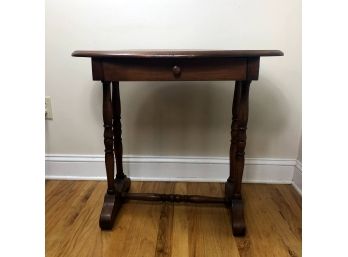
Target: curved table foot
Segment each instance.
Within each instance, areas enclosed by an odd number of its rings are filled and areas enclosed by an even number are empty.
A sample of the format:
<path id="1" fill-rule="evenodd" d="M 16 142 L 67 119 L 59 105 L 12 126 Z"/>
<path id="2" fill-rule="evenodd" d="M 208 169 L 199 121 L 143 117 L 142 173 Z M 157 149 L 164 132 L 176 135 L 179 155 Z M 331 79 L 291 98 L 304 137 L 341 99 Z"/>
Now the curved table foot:
<path id="1" fill-rule="evenodd" d="M 232 199 L 231 209 L 232 219 L 232 225 L 233 235 L 236 236 L 244 236 L 246 231 L 246 227 L 244 217 L 244 213 L 243 208 L 244 210 L 242 199 Z"/>
<path id="2" fill-rule="evenodd" d="M 117 192 L 128 192 L 130 188 L 131 182 L 131 180 L 126 176 L 122 179 L 115 179 L 115 188 Z"/>
<path id="3" fill-rule="evenodd" d="M 116 179 L 115 181 L 115 185 L 116 193 L 114 194 L 110 194 L 106 193 L 104 198 L 104 202 L 101 213 L 99 221 L 99 225 L 102 230 L 111 230 L 113 227 L 114 222 L 117 214 L 123 202 L 121 197 L 121 193 L 123 192 L 127 192 L 129 191 L 131 182 L 130 179 L 125 176 L 123 179 Z"/>

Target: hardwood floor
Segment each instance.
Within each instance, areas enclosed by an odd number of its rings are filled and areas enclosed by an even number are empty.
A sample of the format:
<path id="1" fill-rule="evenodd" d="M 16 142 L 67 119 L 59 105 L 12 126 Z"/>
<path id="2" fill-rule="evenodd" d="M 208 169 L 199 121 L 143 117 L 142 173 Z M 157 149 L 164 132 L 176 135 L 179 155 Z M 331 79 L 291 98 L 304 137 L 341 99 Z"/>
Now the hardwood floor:
<path id="1" fill-rule="evenodd" d="M 200 257 L 241 256 L 264 257 L 301 256 L 302 243 L 301 236 L 301 198 L 293 188 L 288 185 L 243 184 L 242 190 L 244 198 L 247 233 L 244 238 L 233 238 L 229 210 L 222 205 L 144 202 L 130 201 L 122 206 L 112 231 L 106 232 L 100 230 L 98 222 L 104 194 L 106 190 L 106 182 L 94 181 L 46 181 L 46 257 L 72 257 L 76 256 L 107 257 L 113 256 L 132 257 L 144 256 L 159 257 L 181 257 L 192 256 Z M 224 183 L 145 182 L 132 182 L 131 192 L 147 192 L 189 194 L 198 194 L 214 196 L 223 196 Z"/>

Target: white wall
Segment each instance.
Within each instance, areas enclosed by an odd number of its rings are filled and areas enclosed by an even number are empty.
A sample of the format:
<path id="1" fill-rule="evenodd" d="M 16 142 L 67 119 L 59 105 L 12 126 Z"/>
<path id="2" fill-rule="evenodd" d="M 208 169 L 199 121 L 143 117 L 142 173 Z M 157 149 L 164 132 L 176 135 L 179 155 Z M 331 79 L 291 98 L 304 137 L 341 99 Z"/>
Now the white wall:
<path id="1" fill-rule="evenodd" d="M 301 1 L 261 0 L 229 0 L 201 1 L 185 0 L 128 1 L 46 0 L 46 95 L 52 96 L 53 120 L 46 122 L 46 154 L 103 154 L 101 103 L 101 85 L 92 81 L 90 60 L 83 58 L 72 58 L 71 53 L 75 50 L 158 49 L 279 49 L 286 53 L 284 57 L 262 58 L 259 81 L 252 83 L 250 99 L 250 113 L 246 154 L 250 158 L 274 158 L 297 159 L 301 130 Z M 233 95 L 234 82 L 154 83 L 129 83 L 121 83 L 122 113 L 124 153 L 136 155 L 181 156 L 228 156 L 231 116 L 231 106 Z"/>
<path id="2" fill-rule="evenodd" d="M 297 159 L 298 161 L 302 163 L 302 134 L 301 136 L 299 146 L 298 154 Z"/>

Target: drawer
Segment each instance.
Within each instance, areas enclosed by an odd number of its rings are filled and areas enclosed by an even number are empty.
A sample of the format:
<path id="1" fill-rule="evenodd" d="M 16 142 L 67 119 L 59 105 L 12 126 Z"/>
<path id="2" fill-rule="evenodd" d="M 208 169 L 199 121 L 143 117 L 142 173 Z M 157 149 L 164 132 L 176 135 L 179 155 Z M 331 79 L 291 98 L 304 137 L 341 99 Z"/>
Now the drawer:
<path id="1" fill-rule="evenodd" d="M 103 59 L 93 58 L 92 60 L 93 80 L 118 81 L 193 81 L 216 80 L 244 80 L 247 76 L 247 58 L 212 58 L 206 59 L 202 58 L 192 59 L 180 59 L 176 60 L 172 58 L 168 59 L 148 59 L 144 58 L 138 59 L 137 58 L 131 59 Z"/>

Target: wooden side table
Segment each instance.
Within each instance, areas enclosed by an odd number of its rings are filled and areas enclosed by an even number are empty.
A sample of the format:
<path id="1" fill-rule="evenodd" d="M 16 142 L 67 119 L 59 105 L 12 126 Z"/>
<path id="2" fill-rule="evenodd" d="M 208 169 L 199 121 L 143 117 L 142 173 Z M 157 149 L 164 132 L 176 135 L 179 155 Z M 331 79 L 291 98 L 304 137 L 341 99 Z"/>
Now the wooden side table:
<path id="1" fill-rule="evenodd" d="M 116 215 L 122 204 L 127 199 L 151 201 L 165 201 L 203 203 L 223 203 L 231 207 L 232 227 L 234 236 L 241 236 L 245 234 L 245 225 L 241 192 L 241 183 L 245 159 L 246 133 L 248 118 L 248 100 L 251 81 L 258 80 L 260 57 L 265 56 L 284 56 L 280 50 L 251 50 L 197 51 L 159 50 L 157 51 L 75 51 L 71 56 L 80 57 L 89 57 L 92 61 L 92 68 L 93 80 L 101 81 L 103 86 L 103 109 L 104 131 L 105 159 L 107 182 L 107 189 L 99 223 L 102 230 L 108 230 L 112 229 Z M 231 128 L 230 163 L 230 173 L 225 185 L 225 197 L 213 197 L 193 195 L 139 193 L 128 193 L 132 181 L 124 174 L 122 162 L 121 111 L 119 88 L 119 81 L 219 81 L 221 80 L 236 80 L 232 110 L 233 115 Z M 116 161 L 116 177 L 114 173 L 114 157 Z"/>

